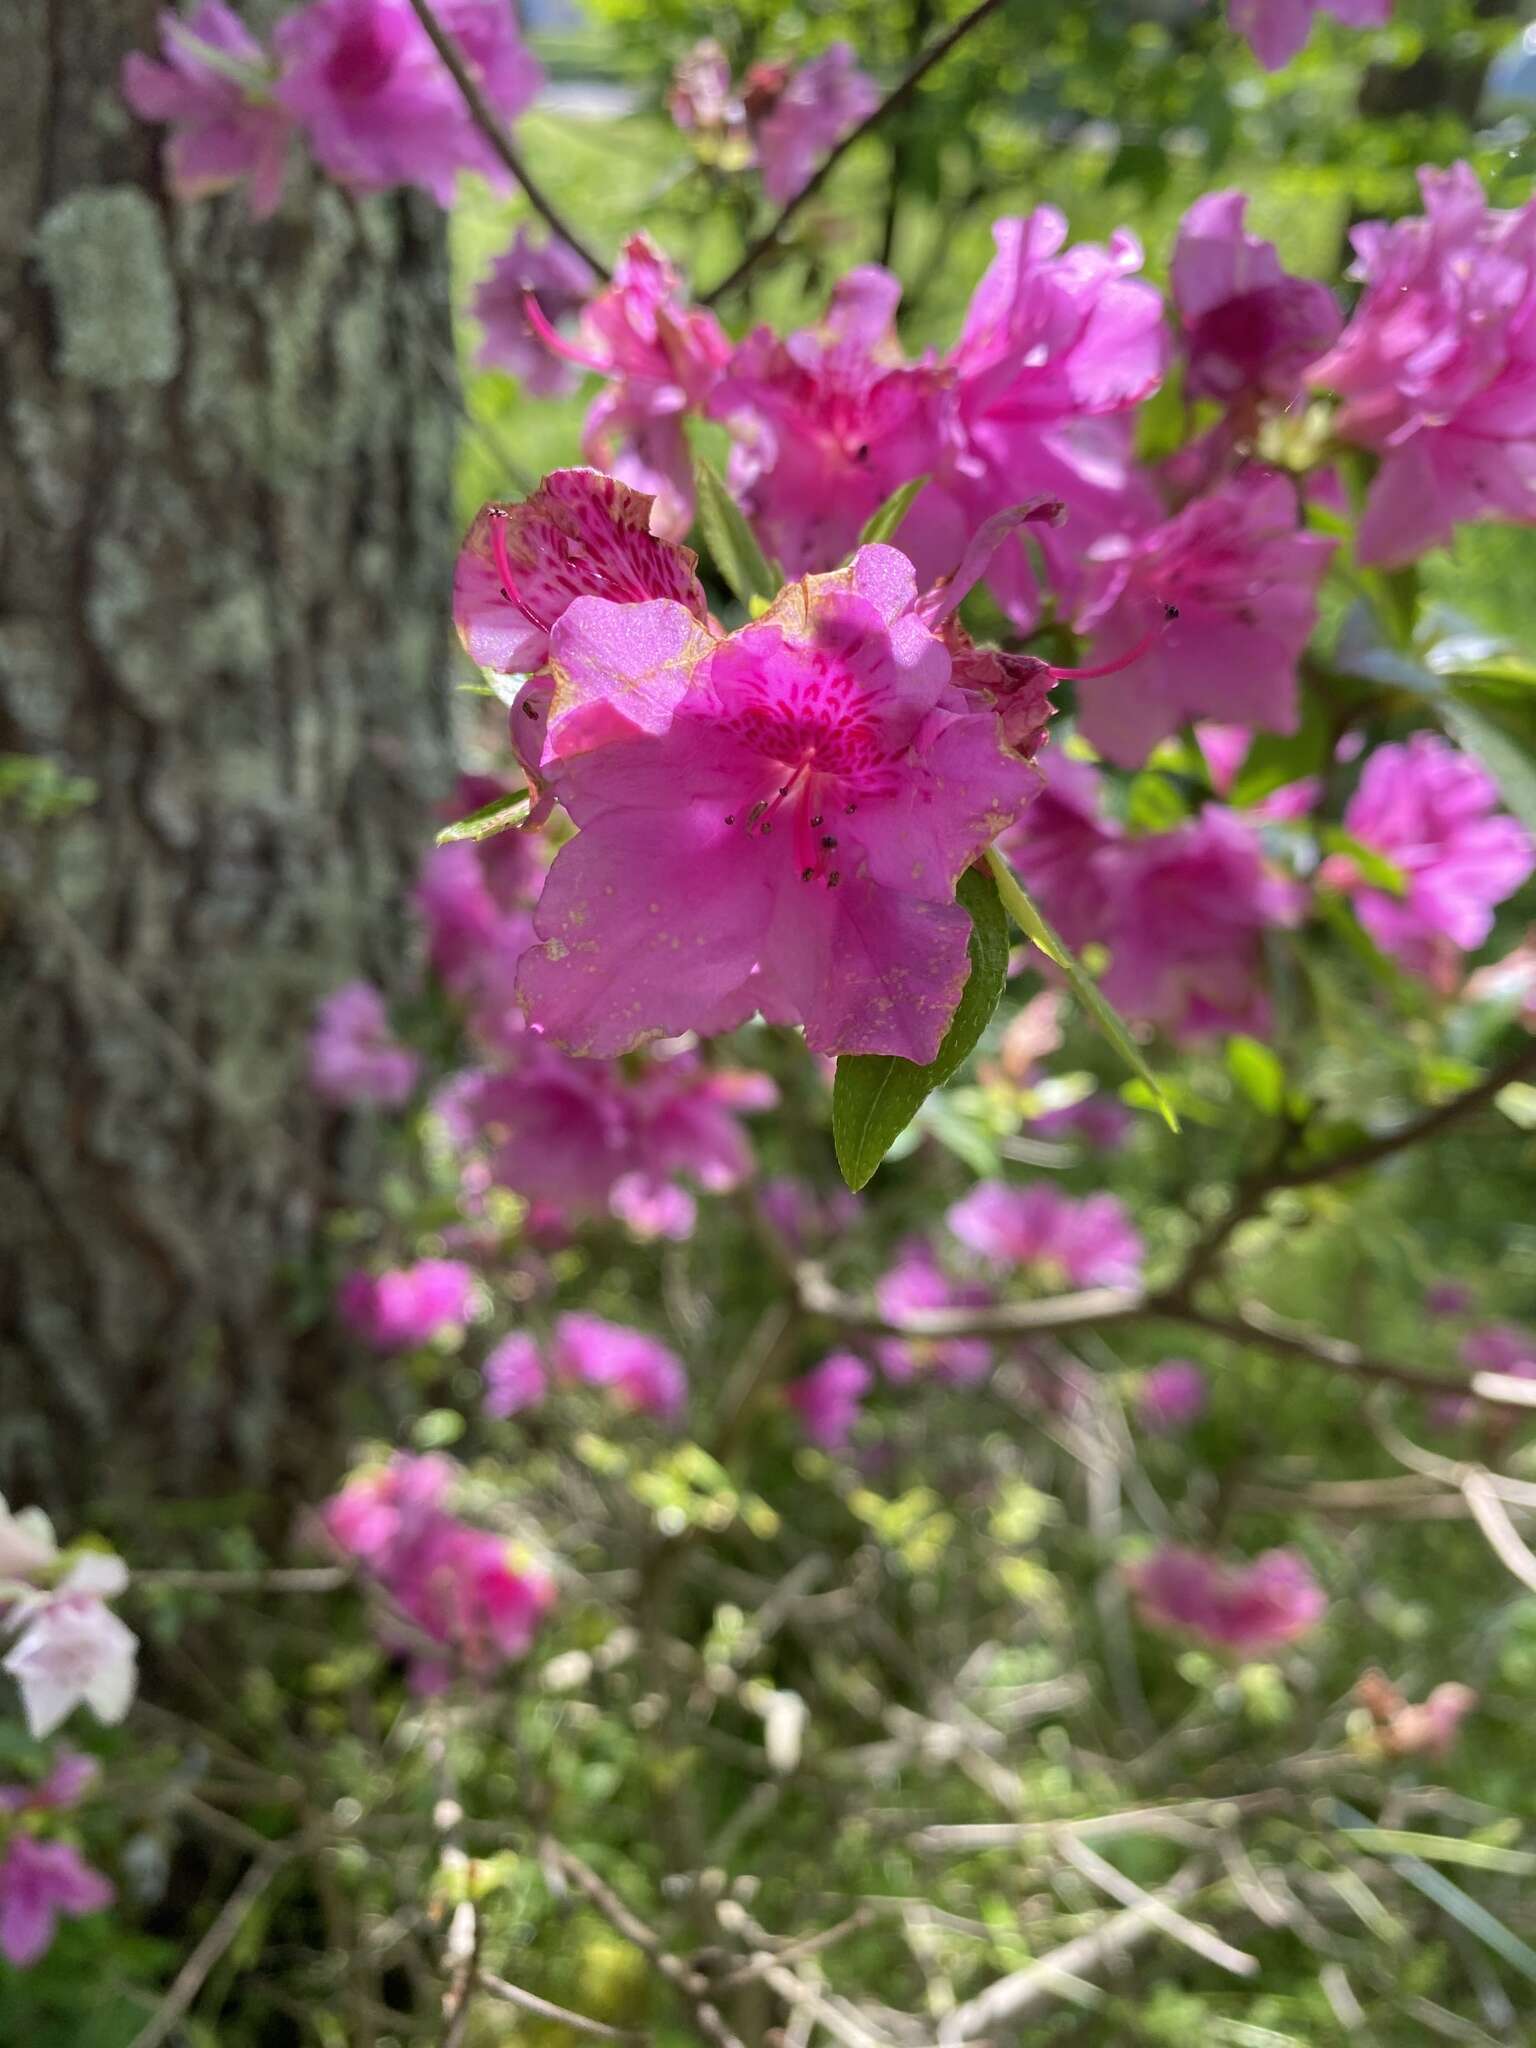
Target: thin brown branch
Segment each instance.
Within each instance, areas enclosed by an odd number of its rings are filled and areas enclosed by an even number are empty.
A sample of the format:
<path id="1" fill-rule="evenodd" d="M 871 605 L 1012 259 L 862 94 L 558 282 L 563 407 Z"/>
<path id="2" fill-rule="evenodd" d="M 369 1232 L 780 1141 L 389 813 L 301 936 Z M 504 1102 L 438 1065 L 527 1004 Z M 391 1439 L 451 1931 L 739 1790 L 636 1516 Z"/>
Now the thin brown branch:
<path id="1" fill-rule="evenodd" d="M 263 1854 L 255 1858 L 177 1974 L 155 2013 L 134 2038 L 129 2048 L 159 2048 L 173 2036 L 196 1999 L 211 1971 L 235 1940 L 244 1923 L 283 1866 L 299 1852 L 299 1843 L 272 1843 Z"/>
<path id="2" fill-rule="evenodd" d="M 1509 1572 L 1529 1589 L 1536 1590 L 1536 1556 L 1517 1530 L 1488 1473 L 1475 1467 L 1461 1481 L 1461 1491 L 1469 1510 L 1490 1547 Z"/>
<path id="3" fill-rule="evenodd" d="M 1157 1929 L 1214 1965 L 1240 1977 L 1253 1977 L 1260 1968 L 1258 1958 L 1227 1943 L 1204 1926 L 1178 1911 L 1174 1905 L 1153 1895 L 1108 1862 L 1083 1841 L 1067 1831 L 1058 1842 L 1059 1853 L 1083 1877 L 1118 1904 L 1142 1908 Z"/>
<path id="4" fill-rule="evenodd" d="M 183 1591 L 296 1593 L 319 1594 L 337 1590 L 349 1583 L 353 1575 L 348 1567 L 324 1567 L 259 1570 L 136 1569 L 131 1573 L 130 1585 Z"/>
<path id="5" fill-rule="evenodd" d="M 1277 1168 L 1267 1176 L 1264 1192 L 1311 1185 L 1348 1176 L 1435 1136 L 1493 1101 L 1504 1088 L 1536 1072 L 1536 1037 L 1473 1086 L 1396 1129 L 1329 1158 Z"/>
<path id="6" fill-rule="evenodd" d="M 539 2017 L 556 2021 L 574 2031 L 597 2038 L 621 2043 L 640 2044 L 650 2039 L 643 2031 L 621 2029 L 558 2005 L 482 1969 L 477 1978 L 478 1986 L 493 1997 Z"/>
<path id="7" fill-rule="evenodd" d="M 737 287 L 776 245 L 789 221 L 820 188 L 842 157 L 911 98 L 920 83 L 968 34 L 1002 5 L 1004 0 L 981 0 L 918 59 L 880 104 L 833 148 L 805 185 L 786 202 L 772 223 L 749 247 L 731 272 L 706 294 L 701 303 L 710 307 Z M 412 0 L 419 13 L 421 0 Z"/>
<path id="8" fill-rule="evenodd" d="M 919 1338 L 943 1338 L 968 1335 L 1026 1335 L 1050 1333 L 1130 1319 L 1148 1312 L 1148 1296 L 1136 1289 L 1096 1288 L 1027 1302 L 994 1304 L 986 1307 L 913 1311 L 897 1319 L 884 1316 L 873 1300 L 846 1295 L 832 1285 L 820 1267 L 809 1262 L 796 1269 L 800 1304 L 807 1313 L 823 1316 L 847 1327 Z"/>
<path id="9" fill-rule="evenodd" d="M 489 102 L 470 69 L 457 40 L 444 29 L 429 0 L 409 0 L 413 10 L 458 89 L 477 128 L 551 230 L 588 264 L 599 279 L 607 283 L 612 272 L 567 224 L 545 192 L 533 178 L 507 128 Z"/>

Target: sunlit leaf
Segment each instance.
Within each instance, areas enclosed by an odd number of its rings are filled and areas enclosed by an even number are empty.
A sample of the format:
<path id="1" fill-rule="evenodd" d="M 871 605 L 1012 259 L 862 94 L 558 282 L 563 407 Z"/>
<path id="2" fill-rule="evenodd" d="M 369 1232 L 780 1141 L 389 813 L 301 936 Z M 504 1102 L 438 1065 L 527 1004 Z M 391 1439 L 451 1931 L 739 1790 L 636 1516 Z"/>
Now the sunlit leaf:
<path id="1" fill-rule="evenodd" d="M 772 600 L 783 581 L 768 562 L 745 517 L 716 470 L 705 458 L 695 457 L 695 472 L 699 523 L 711 561 L 743 606 L 751 607 L 753 599 Z"/>
<path id="2" fill-rule="evenodd" d="M 860 535 L 860 545 L 871 545 L 889 542 L 897 531 L 915 499 L 930 479 L 924 474 L 904 484 L 894 491 L 866 523 Z"/>
<path id="3" fill-rule="evenodd" d="M 466 841 L 481 841 L 520 824 L 526 815 L 531 799 L 531 793 L 526 790 L 511 796 L 499 796 L 466 817 L 443 828 L 435 837 L 438 846 Z"/>

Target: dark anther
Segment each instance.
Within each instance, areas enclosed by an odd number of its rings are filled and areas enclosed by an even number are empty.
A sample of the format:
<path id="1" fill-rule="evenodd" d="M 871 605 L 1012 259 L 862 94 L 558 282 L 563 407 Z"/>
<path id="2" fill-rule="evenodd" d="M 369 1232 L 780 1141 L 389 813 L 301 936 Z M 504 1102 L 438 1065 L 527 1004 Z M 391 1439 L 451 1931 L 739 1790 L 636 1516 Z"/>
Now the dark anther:
<path id="1" fill-rule="evenodd" d="M 853 815 L 857 807 L 855 803 L 850 802 L 845 808 L 845 815 Z"/>
<path id="2" fill-rule="evenodd" d="M 841 880 L 840 871 L 832 870 L 827 877 L 828 888 L 832 888 L 837 886 Z"/>
<path id="3" fill-rule="evenodd" d="M 1170 604 L 1164 604 L 1165 622 L 1170 623 L 1177 621 L 1180 615 L 1177 606 Z"/>
<path id="4" fill-rule="evenodd" d="M 800 878 L 803 884 L 813 879 L 816 871 L 813 867 L 807 867 L 802 870 Z"/>
<path id="5" fill-rule="evenodd" d="M 531 701 L 525 701 L 523 708 L 526 716 L 530 718 L 537 719 L 539 714 L 538 709 L 535 703 Z"/>
<path id="6" fill-rule="evenodd" d="M 838 842 L 835 836 L 830 835 L 826 835 L 821 838 L 820 844 L 824 849 L 834 849 Z"/>
<path id="7" fill-rule="evenodd" d="M 736 823 L 735 814 L 726 814 L 724 821 L 727 826 L 732 826 Z"/>
<path id="8" fill-rule="evenodd" d="M 810 826 L 814 829 L 820 827 L 823 822 L 822 816 L 817 815 L 810 818 Z"/>

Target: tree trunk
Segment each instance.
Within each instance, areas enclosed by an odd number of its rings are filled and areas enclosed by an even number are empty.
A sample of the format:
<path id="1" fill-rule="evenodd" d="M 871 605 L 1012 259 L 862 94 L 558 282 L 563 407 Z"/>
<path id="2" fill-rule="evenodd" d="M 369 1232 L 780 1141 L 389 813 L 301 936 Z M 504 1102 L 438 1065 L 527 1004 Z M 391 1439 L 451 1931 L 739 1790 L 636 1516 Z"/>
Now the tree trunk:
<path id="1" fill-rule="evenodd" d="M 66 1508 L 177 1488 L 280 1487 L 335 1450 L 338 1364 L 297 1335 L 296 1299 L 339 1134 L 304 1086 L 304 1028 L 316 997 L 357 972 L 387 973 L 402 952 L 404 893 L 448 777 L 443 628 L 452 544 L 450 349 L 441 215 L 414 200 L 353 201 L 299 170 L 277 219 L 253 226 L 238 196 L 177 208 L 160 182 L 157 137 L 126 114 L 116 84 L 125 51 L 153 47 L 158 0 L 8 0 L 0 10 L 0 756 L 0 1108 L 0 1488 Z"/>

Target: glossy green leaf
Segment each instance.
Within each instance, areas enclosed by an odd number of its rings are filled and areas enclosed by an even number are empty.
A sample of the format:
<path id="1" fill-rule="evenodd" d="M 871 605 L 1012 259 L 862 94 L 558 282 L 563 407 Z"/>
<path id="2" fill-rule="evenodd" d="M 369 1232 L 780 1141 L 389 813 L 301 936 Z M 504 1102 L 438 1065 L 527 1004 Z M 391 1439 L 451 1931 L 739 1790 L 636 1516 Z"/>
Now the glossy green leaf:
<path id="1" fill-rule="evenodd" d="M 522 823 L 530 805 L 531 791 L 525 790 L 512 796 L 496 798 L 469 815 L 443 828 L 435 837 L 438 846 L 466 841 L 473 842 L 484 840 Z"/>
<path id="2" fill-rule="evenodd" d="M 776 595 L 783 581 L 764 555 L 742 511 L 731 496 L 721 476 L 706 459 L 694 459 L 699 523 L 711 561 L 740 602 L 749 608 L 754 598 L 769 601 Z"/>
<path id="3" fill-rule="evenodd" d="M 1496 714 L 1473 686 L 1460 685 L 1447 694 L 1440 707 L 1441 718 L 1448 732 L 1461 746 L 1478 757 L 1494 779 L 1508 809 L 1530 829 L 1536 832 L 1536 726 Z"/>
<path id="4" fill-rule="evenodd" d="M 1175 782 L 1162 773 L 1149 770 L 1136 774 L 1130 783 L 1127 800 L 1127 821 L 1134 832 L 1157 835 L 1174 830 L 1189 819 L 1189 807 Z"/>
<path id="5" fill-rule="evenodd" d="M 838 1060 L 833 1093 L 833 1135 L 838 1164 L 848 1185 L 856 1190 L 866 1185 L 894 1142 L 907 1127 L 929 1094 L 951 1077 L 976 1044 L 998 1004 L 1006 979 L 1009 944 L 1008 924 L 993 877 L 973 868 L 961 876 L 956 898 L 971 916 L 970 970 L 963 994 L 934 1061 L 924 1066 L 889 1055 L 846 1055 Z"/>
<path id="6" fill-rule="evenodd" d="M 1179 1130 L 1178 1119 L 1170 1099 L 1122 1020 L 1064 942 L 1043 917 L 995 848 L 988 849 L 987 859 L 1004 906 L 1022 933 L 1063 972 L 1073 993 L 1129 1067 L 1145 1085 L 1153 1103 L 1171 1130 Z"/>
<path id="7" fill-rule="evenodd" d="M 897 531 L 915 499 L 930 479 L 924 474 L 904 484 L 894 491 L 866 523 L 860 535 L 860 545 L 871 545 L 889 542 Z"/>
<path id="8" fill-rule="evenodd" d="M 1255 737 L 1234 779 L 1228 799 L 1238 809 L 1258 803 L 1278 789 L 1323 770 L 1329 757 L 1331 736 L 1328 723 L 1317 697 L 1310 691 L 1303 692 L 1301 718 L 1297 732 L 1287 735 L 1261 733 Z"/>
<path id="9" fill-rule="evenodd" d="M 1399 898 L 1406 894 L 1407 881 L 1401 869 L 1377 850 L 1364 843 L 1340 826 L 1325 824 L 1319 828 L 1319 839 L 1325 850 L 1347 857 L 1362 879 L 1373 888 Z"/>

